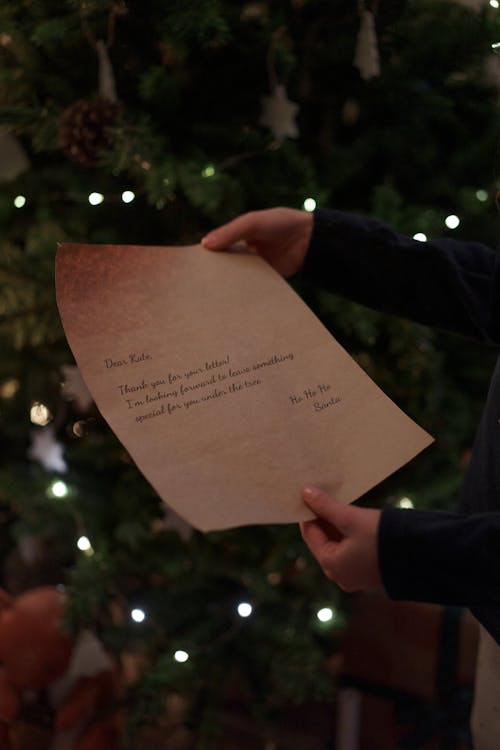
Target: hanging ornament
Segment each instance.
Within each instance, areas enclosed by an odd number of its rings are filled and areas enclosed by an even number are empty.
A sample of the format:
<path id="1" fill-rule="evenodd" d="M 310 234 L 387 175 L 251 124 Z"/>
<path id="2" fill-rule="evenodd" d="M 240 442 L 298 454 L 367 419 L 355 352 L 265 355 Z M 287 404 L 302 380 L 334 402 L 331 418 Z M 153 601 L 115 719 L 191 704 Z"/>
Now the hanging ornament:
<path id="1" fill-rule="evenodd" d="M 32 431 L 32 443 L 27 454 L 29 458 L 36 461 L 48 471 L 53 471 L 63 473 L 67 471 L 67 465 L 63 457 L 63 447 L 55 438 L 55 431 L 53 425 L 48 426 Z"/>
<path id="2" fill-rule="evenodd" d="M 75 365 L 63 365 L 61 371 L 63 376 L 62 391 L 64 398 L 72 402 L 78 411 L 82 413 L 88 412 L 93 403 L 92 397 L 81 375 L 79 368 Z"/>
<path id="3" fill-rule="evenodd" d="M 96 52 L 98 63 L 98 97 L 91 99 L 79 99 L 64 110 L 59 119 L 58 135 L 60 148 L 70 160 L 81 165 L 91 165 L 95 163 L 100 151 L 112 145 L 111 127 L 116 121 L 120 108 L 116 92 L 115 78 L 108 51 L 114 40 L 115 18 L 127 12 L 123 5 L 113 5 L 108 21 L 108 40 L 96 39 L 85 18 L 82 22 L 83 30 L 89 42 Z"/>
<path id="4" fill-rule="evenodd" d="M 77 164 L 86 165 L 94 164 L 100 151 L 111 145 L 112 140 L 108 134 L 108 129 L 115 121 L 118 111 L 117 104 L 99 98 L 93 101 L 83 99 L 76 101 L 63 112 L 59 121 L 59 143 L 62 150 L 69 159 Z"/>
<path id="5" fill-rule="evenodd" d="M 358 69 L 363 80 L 369 80 L 380 75 L 380 66 L 377 37 L 375 29 L 374 14 L 372 11 L 367 9 L 364 2 L 359 2 L 360 25 L 356 43 L 355 54 L 353 64 Z"/>
<path id="6" fill-rule="evenodd" d="M 285 27 L 280 27 L 273 33 L 267 59 L 268 76 L 271 94 L 261 98 L 262 111 L 259 123 L 271 130 L 277 141 L 282 141 L 285 137 L 298 138 L 299 131 L 295 120 L 299 109 L 299 105 L 289 100 L 285 86 L 278 81 L 275 65 L 275 57 L 276 45 L 285 32 Z"/>
<path id="7" fill-rule="evenodd" d="M 262 113 L 259 121 L 261 125 L 268 127 L 272 132 L 276 139 L 282 141 L 285 137 L 298 138 L 299 132 L 295 120 L 299 107 L 294 103 L 289 100 L 284 85 L 278 84 L 274 89 L 271 96 L 262 97 Z"/>

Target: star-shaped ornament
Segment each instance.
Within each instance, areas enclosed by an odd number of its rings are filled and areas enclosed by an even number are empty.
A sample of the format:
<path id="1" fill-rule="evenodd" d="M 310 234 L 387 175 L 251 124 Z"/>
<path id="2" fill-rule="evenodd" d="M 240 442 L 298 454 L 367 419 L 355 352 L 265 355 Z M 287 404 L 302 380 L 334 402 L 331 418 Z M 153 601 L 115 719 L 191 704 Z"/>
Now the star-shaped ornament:
<path id="1" fill-rule="evenodd" d="M 32 432 L 32 443 L 28 452 L 28 458 L 35 460 L 48 471 L 55 471 L 61 473 L 67 472 L 67 465 L 63 457 L 63 446 L 55 438 L 55 433 L 52 424 Z"/>
<path id="2" fill-rule="evenodd" d="M 299 105 L 289 100 L 284 86 L 280 84 L 275 86 L 271 96 L 262 97 L 262 113 L 259 122 L 262 125 L 269 128 L 278 140 L 282 140 L 286 137 L 297 138 L 299 133 L 295 120 L 299 109 Z"/>

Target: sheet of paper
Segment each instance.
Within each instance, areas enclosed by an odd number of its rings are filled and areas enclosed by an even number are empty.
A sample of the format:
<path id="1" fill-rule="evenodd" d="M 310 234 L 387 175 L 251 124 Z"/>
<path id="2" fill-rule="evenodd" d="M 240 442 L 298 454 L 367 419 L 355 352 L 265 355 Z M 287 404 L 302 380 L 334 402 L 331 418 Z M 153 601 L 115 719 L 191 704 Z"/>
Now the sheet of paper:
<path id="1" fill-rule="evenodd" d="M 353 501 L 431 444 L 432 438 L 391 402 L 337 342 L 292 289 L 265 261 L 255 255 L 210 252 L 199 246 L 173 247 L 61 244 L 56 261 L 56 297 L 67 338 L 84 379 L 100 411 L 159 496 L 197 529 L 205 531 L 251 524 L 295 522 L 313 517 L 301 500 L 300 489 L 307 485 L 318 485 L 344 503 Z"/>

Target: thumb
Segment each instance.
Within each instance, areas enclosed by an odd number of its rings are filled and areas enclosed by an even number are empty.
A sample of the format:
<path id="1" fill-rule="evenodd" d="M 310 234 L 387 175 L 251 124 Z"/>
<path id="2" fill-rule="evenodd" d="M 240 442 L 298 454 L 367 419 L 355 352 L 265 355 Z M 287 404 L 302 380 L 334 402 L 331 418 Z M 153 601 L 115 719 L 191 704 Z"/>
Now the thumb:
<path id="1" fill-rule="evenodd" d="M 226 249 L 240 240 L 247 240 L 251 235 L 255 228 L 255 221 L 253 212 L 248 212 L 212 231 L 202 238 L 201 243 L 205 248 L 212 250 L 221 250 Z"/>
<path id="2" fill-rule="evenodd" d="M 322 490 L 316 487 L 308 487 L 303 489 L 302 494 L 304 501 L 317 516 L 322 519 L 333 525 L 341 532 L 347 536 L 351 525 L 353 508 L 337 501 Z"/>

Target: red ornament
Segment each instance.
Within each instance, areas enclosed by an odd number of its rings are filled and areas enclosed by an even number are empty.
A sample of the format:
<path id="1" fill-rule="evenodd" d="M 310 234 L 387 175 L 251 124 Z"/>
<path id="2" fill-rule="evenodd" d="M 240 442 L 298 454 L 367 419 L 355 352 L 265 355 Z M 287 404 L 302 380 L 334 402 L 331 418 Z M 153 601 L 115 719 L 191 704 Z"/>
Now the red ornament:
<path id="1" fill-rule="evenodd" d="M 69 664 L 73 645 L 68 635 L 64 633 L 61 623 L 64 609 L 64 594 L 53 587 L 41 587 L 22 594 L 0 611 L 0 659 L 12 685 L 20 689 L 28 688 L 34 690 L 43 688 L 63 675 Z"/>
<path id="2" fill-rule="evenodd" d="M 85 631 L 74 642 L 64 630 L 62 621 L 65 604 L 65 595 L 54 587 L 42 587 L 24 593 L 13 599 L 0 590 L 0 750 L 40 750 L 59 745 L 60 739 L 71 735 L 71 750 L 117 750 L 120 731 L 120 719 L 117 707 L 120 691 L 120 682 L 117 669 L 95 636 Z M 61 679 L 65 688 L 58 698 L 56 691 L 47 704 L 48 689 Z"/>

